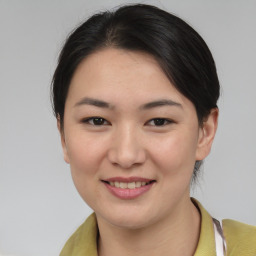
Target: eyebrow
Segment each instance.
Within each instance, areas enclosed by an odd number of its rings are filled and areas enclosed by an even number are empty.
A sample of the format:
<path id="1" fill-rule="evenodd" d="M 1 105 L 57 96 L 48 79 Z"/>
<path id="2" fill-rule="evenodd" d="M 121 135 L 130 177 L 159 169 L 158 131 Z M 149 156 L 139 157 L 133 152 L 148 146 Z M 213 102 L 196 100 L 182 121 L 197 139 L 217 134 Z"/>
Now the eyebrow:
<path id="1" fill-rule="evenodd" d="M 84 98 L 83 98 L 74 105 L 75 107 L 83 105 L 90 105 L 102 108 L 115 108 L 112 105 L 104 101 L 96 99 L 86 97 Z"/>
<path id="2" fill-rule="evenodd" d="M 181 104 L 172 100 L 166 99 L 162 99 L 160 100 L 159 100 L 147 103 L 141 106 L 140 109 L 145 110 L 151 109 L 156 107 L 167 106 L 174 106 L 178 107 L 183 108 Z"/>
<path id="3" fill-rule="evenodd" d="M 183 108 L 181 104 L 172 100 L 166 99 L 162 99 L 160 100 L 159 100 L 147 103 L 142 105 L 139 109 L 144 110 L 146 110 L 158 107 L 167 106 L 174 106 L 178 107 Z M 104 101 L 92 98 L 84 97 L 86 98 L 83 98 L 74 105 L 75 107 L 83 105 L 90 105 L 102 108 L 114 109 L 114 106 Z"/>

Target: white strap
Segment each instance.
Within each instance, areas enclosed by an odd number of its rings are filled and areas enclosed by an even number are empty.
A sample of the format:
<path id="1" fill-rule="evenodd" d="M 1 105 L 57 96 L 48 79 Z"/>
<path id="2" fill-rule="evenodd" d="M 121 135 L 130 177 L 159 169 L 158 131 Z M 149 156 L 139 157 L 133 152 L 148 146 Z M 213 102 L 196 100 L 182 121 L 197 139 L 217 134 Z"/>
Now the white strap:
<path id="1" fill-rule="evenodd" d="M 215 237 L 216 252 L 216 256 L 225 256 L 226 254 L 226 243 L 223 235 L 223 231 L 221 225 L 219 221 L 213 218 L 214 227 Z"/>

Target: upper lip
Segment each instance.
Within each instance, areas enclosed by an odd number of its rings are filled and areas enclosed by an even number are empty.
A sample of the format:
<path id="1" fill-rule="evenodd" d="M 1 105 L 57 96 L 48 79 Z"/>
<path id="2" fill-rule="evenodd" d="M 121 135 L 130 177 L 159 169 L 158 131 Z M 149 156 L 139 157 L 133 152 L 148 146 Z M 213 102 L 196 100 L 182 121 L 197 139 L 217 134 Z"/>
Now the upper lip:
<path id="1" fill-rule="evenodd" d="M 154 179 L 150 179 L 141 177 L 137 177 L 133 176 L 134 177 L 113 177 L 105 179 L 102 179 L 102 181 L 109 182 L 116 182 L 114 181 L 127 183 L 134 182 L 147 182 L 154 181 Z"/>

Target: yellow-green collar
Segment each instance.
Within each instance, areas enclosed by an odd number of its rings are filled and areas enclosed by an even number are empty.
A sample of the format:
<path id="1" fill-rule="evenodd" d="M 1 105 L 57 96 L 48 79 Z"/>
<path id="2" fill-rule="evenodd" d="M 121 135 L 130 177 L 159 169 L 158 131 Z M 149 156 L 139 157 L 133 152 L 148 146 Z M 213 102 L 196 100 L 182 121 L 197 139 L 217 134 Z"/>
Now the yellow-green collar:
<path id="1" fill-rule="evenodd" d="M 97 244 L 98 230 L 96 217 L 95 213 L 92 213 L 86 220 L 76 231 L 69 239 L 66 243 L 60 254 L 60 256 L 97 256 Z"/>
<path id="2" fill-rule="evenodd" d="M 194 256 L 216 256 L 215 240 L 213 223 L 212 218 L 209 214 L 197 200 L 193 198 L 191 198 L 192 201 L 199 210 L 201 215 L 201 221 L 200 236 L 197 248 L 195 253 Z"/>

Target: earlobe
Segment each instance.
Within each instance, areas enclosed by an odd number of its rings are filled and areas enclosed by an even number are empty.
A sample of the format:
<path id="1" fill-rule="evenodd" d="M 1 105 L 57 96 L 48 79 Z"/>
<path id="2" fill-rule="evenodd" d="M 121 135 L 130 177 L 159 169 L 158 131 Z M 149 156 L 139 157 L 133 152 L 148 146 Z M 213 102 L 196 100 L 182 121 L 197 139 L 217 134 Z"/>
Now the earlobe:
<path id="1" fill-rule="evenodd" d="M 64 130 L 61 126 L 60 119 L 58 116 L 57 121 L 57 126 L 60 134 L 61 140 L 62 149 L 63 151 L 64 161 L 69 164 L 69 159 L 67 151 L 66 141 L 65 138 Z"/>
<path id="2" fill-rule="evenodd" d="M 208 117 L 207 116 L 207 120 L 204 121 L 200 129 L 199 134 L 197 149 L 196 156 L 196 160 L 202 160 L 206 157 L 207 157 L 211 150 L 211 148 L 216 132 L 218 124 L 218 115 L 219 113 L 218 108 L 213 108 L 215 109 L 212 109 Z"/>

